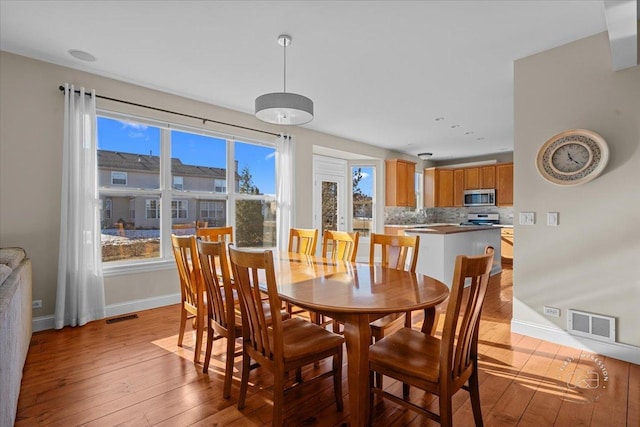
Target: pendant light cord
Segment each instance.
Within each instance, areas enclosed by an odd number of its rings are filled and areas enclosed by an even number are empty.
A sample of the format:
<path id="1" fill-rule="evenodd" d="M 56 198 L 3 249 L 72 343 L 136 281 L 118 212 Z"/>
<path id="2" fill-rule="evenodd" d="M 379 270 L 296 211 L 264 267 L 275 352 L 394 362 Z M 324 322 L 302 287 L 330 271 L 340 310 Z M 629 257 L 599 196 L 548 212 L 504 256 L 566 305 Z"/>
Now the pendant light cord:
<path id="1" fill-rule="evenodd" d="M 283 44 L 284 52 L 283 58 L 284 56 L 284 71 L 283 92 L 287 93 L 286 92 L 286 53 L 287 43 L 286 38 Z"/>

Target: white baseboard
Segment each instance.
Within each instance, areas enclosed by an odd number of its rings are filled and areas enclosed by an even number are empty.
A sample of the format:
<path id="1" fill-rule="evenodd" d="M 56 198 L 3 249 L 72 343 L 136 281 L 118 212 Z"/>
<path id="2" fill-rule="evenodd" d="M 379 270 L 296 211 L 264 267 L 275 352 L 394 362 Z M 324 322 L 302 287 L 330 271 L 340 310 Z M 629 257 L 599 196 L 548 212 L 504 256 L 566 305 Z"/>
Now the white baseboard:
<path id="1" fill-rule="evenodd" d="M 525 335 L 566 346 L 585 350 L 631 363 L 636 364 L 640 364 L 640 348 L 626 344 L 620 343 L 609 343 L 571 335 L 567 331 L 524 321 L 512 319 L 511 324 L 511 332 Z"/>
<path id="2" fill-rule="evenodd" d="M 165 306 L 179 303 L 181 297 L 179 293 L 166 295 L 162 296 L 136 300 L 115 304 L 109 305 L 105 307 L 107 317 L 111 317 Z M 53 315 L 32 318 L 32 328 L 33 332 L 36 332 L 50 329 L 54 329 L 55 321 Z"/>

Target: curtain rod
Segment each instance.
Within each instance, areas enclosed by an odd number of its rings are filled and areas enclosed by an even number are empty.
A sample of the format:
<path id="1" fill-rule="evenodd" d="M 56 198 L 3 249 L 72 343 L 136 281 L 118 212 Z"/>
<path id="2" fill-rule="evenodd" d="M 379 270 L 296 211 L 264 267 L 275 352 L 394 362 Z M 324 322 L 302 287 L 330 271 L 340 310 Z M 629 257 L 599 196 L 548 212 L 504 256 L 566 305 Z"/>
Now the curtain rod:
<path id="1" fill-rule="evenodd" d="M 201 120 L 205 124 L 209 122 L 257 132 L 274 136 L 281 137 L 281 136 L 287 139 L 291 139 L 291 137 L 286 135 L 243 126 L 219 121 L 202 117 L 187 114 L 164 109 L 128 101 L 96 94 L 96 98 L 98 98 L 116 102 L 152 110 L 171 114 L 189 118 Z M 59 85 L 59 90 L 64 92 L 65 88 L 63 85 Z M 81 90 L 75 90 L 75 93 L 79 94 Z M 85 93 L 86 96 L 90 96 L 90 93 Z"/>

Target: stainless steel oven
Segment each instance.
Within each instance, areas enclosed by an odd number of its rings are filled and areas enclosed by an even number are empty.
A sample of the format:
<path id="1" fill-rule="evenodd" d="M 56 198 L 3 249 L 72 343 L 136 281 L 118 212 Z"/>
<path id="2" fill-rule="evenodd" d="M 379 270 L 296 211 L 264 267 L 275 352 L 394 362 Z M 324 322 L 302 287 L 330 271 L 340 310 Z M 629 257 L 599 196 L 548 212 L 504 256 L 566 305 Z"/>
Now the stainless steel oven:
<path id="1" fill-rule="evenodd" d="M 464 201 L 464 206 L 495 206 L 495 189 L 477 189 L 475 190 L 465 190 L 463 194 L 464 196 L 463 203 Z"/>

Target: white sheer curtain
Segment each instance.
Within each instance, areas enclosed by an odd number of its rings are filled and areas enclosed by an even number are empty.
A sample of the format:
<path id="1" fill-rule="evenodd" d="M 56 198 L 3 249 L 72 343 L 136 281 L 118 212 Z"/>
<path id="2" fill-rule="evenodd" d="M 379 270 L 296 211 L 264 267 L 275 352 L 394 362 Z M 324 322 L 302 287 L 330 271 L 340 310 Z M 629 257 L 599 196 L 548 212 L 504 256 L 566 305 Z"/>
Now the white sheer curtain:
<path id="1" fill-rule="evenodd" d="M 63 161 L 60 236 L 57 291 L 55 315 L 55 328 L 60 329 L 66 325 L 76 326 L 105 317 L 104 285 L 101 260 L 100 204 L 98 188 L 96 137 L 96 112 L 95 91 L 86 94 L 84 88 L 77 88 L 65 83 Z"/>
<path id="2" fill-rule="evenodd" d="M 277 153 L 276 158 L 277 163 L 276 168 L 277 196 L 277 233 L 278 237 L 277 246 L 278 250 L 282 250 L 286 251 L 288 247 L 289 230 L 294 222 L 294 183 L 295 145 L 290 136 L 285 135 L 281 135 L 276 142 Z"/>

